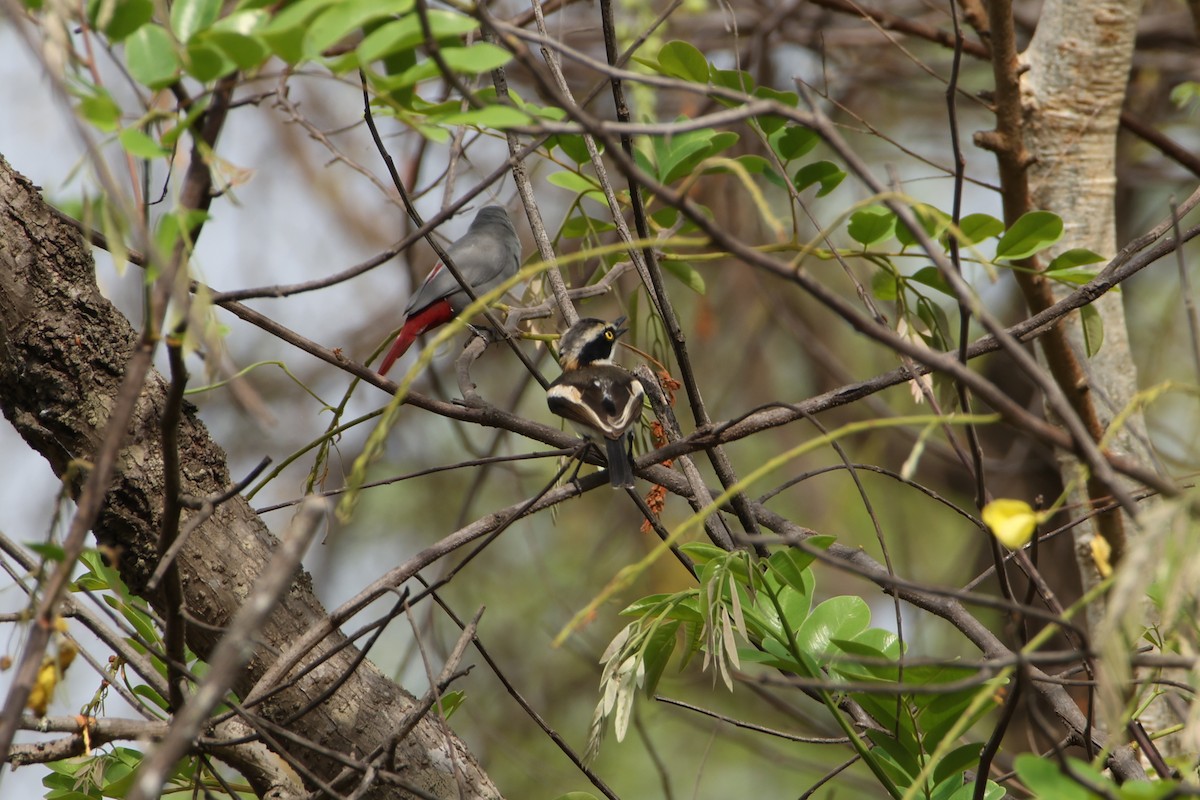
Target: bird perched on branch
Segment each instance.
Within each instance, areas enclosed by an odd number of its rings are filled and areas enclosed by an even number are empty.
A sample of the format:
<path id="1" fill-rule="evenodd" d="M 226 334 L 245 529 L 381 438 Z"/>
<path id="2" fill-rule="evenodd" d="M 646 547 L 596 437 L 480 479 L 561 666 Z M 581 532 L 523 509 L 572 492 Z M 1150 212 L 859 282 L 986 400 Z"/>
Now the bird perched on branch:
<path id="1" fill-rule="evenodd" d="M 520 243 L 511 220 L 503 206 L 488 206 L 479 211 L 466 234 L 447 248 L 447 255 L 476 296 L 486 293 L 516 273 L 520 263 Z M 451 320 L 471 303 L 471 298 L 440 260 L 406 304 L 405 320 L 394 342 L 378 368 L 380 375 L 386 374 L 393 364 L 407 351 L 418 336 Z"/>
<path id="2" fill-rule="evenodd" d="M 621 327 L 626 317 L 622 317 L 612 323 L 592 318 L 581 319 L 562 335 L 559 346 L 559 358 L 563 373 L 547 390 L 547 403 L 552 412 L 567 419 L 579 433 L 595 444 L 604 441 L 610 485 L 614 488 L 634 488 L 634 482 L 630 429 L 639 421 L 643 408 L 644 388 L 636 376 L 612 362 L 612 354 L 618 337 L 629 329 Z"/>

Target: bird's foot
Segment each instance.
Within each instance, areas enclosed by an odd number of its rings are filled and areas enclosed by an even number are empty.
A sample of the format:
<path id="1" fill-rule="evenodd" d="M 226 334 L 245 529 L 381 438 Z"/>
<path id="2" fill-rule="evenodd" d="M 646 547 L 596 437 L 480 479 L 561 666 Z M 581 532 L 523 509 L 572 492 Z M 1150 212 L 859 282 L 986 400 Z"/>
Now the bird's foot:
<path id="1" fill-rule="evenodd" d="M 490 325 L 476 325 L 468 323 L 466 326 L 473 336 L 482 339 L 488 345 L 503 340 L 503 335 Z"/>

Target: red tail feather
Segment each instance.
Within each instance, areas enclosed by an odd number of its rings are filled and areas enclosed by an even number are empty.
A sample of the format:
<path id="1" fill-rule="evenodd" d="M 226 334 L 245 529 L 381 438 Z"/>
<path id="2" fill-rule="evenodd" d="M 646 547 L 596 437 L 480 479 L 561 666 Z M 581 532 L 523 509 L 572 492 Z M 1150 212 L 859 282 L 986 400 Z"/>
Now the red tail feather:
<path id="1" fill-rule="evenodd" d="M 392 366 L 411 346 L 418 336 L 433 328 L 448 322 L 454 315 L 448 299 L 442 299 L 408 317 L 404 323 L 397 337 L 378 368 L 379 374 L 385 375 Z"/>

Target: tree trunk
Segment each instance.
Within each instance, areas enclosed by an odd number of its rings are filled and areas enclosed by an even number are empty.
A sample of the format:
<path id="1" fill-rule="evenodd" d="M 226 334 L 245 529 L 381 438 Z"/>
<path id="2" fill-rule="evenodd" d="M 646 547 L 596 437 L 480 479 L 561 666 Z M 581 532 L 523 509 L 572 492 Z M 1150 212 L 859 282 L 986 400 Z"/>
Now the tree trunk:
<path id="1" fill-rule="evenodd" d="M 1033 206 L 1059 214 L 1066 224 L 1064 237 L 1052 254 L 1075 248 L 1088 248 L 1107 258 L 1116 254 L 1115 192 L 1116 184 L 1116 138 L 1131 65 L 1141 0 L 1093 0 L 1083 3 L 1066 0 L 1049 0 L 1043 6 L 1037 29 L 1022 58 L 1028 69 L 1021 80 L 1027 115 L 1025 146 L 1034 160 L 1028 169 Z M 1078 353 L 1095 380 L 1089 381 L 1106 424 L 1137 392 L 1136 370 L 1132 360 L 1120 296 L 1110 292 L 1094 304 L 1104 322 L 1103 348 L 1091 359 L 1085 359 L 1080 324 L 1069 325 Z M 1145 458 L 1145 447 L 1125 439 L 1120 449 Z M 1058 297 L 1068 293 L 1068 288 L 1057 286 Z"/>
<path id="2" fill-rule="evenodd" d="M 91 255 L 75 230 L 55 217 L 32 185 L 0 158 L 0 408 L 24 439 L 47 459 L 57 476 L 69 475 L 75 492 L 81 487 L 80 468 L 95 455 L 136 337 L 128 321 L 97 291 Z M 300 665 L 324 662 L 252 712 L 297 734 L 297 741 L 279 738 L 292 757 L 326 782 L 343 771 L 343 765 L 306 747 L 307 740 L 358 761 L 388 741 L 414 700 L 366 660 L 356 666 L 353 646 L 334 652 L 343 639 L 339 636 L 326 638 Z M 240 495 L 224 503 L 191 535 L 178 560 L 187 617 L 204 621 L 206 626 L 187 626 L 187 644 L 202 658 L 207 657 L 278 543 Z M 153 570 L 165 491 L 160 426 L 168 382 L 153 371 L 141 392 L 136 413 L 118 460 L 117 475 L 94 531 L 97 541 L 119 554 L 119 571 L 134 593 L 142 590 Z M 405 783 L 438 797 L 496 798 L 499 793 L 460 740 L 434 715 L 427 715 L 398 746 L 392 763 Z M 313 594 L 308 573 L 301 573 L 258 635 L 261 646 L 233 689 L 244 698 L 280 651 L 327 615 Z M 196 498 L 217 496 L 231 485 L 225 456 L 189 406 L 179 428 L 182 492 Z M 393 785 L 377 784 L 368 797 L 414 797 Z M 327 700 L 293 718 L 348 672 L 345 682 Z M 146 598 L 161 610 L 161 593 Z M 340 786 L 348 792 L 362 776 Z"/>
<path id="3" fill-rule="evenodd" d="M 1117 251 L 1115 211 L 1116 169 L 1116 136 L 1132 63 L 1140 0 L 1046 0 L 1036 31 L 1021 59 L 1028 68 L 1022 79 L 1022 97 L 1026 112 L 1024 145 L 1033 159 L 1029 171 L 1032 206 L 1059 214 L 1066 222 L 1064 236 L 1051 254 L 1084 247 L 1110 259 Z M 1068 338 L 1085 373 L 1094 406 L 1105 429 L 1133 400 L 1139 388 L 1126 325 L 1121 295 L 1110 292 L 1093 303 L 1103 327 L 1103 345 L 1097 354 L 1087 357 L 1078 313 L 1067 323 Z M 1135 638 L 1153 619 L 1153 610 L 1141 590 L 1131 602 L 1091 603 L 1088 620 L 1099 646 L 1120 647 L 1123 654 L 1129 642 L 1118 633 L 1129 628 Z M 1136 413 L 1108 443 L 1108 448 L 1150 464 L 1155 463 L 1142 413 Z M 1126 571 L 1139 586 L 1153 577 L 1155 544 L 1138 548 L 1136 525 L 1127 519 Z M 1085 590 L 1099 581 L 1091 546 L 1094 529 L 1090 523 L 1074 528 L 1077 560 Z M 1154 702 L 1141 715 L 1142 722 L 1151 730 L 1166 730 L 1180 721 L 1162 700 Z M 1117 725 L 1125 691 L 1110 687 L 1105 706 L 1109 723 Z M 1070 457 L 1061 459 L 1064 483 L 1073 481 L 1079 463 Z M 1086 495 L 1078 489 L 1071 499 L 1077 508 L 1087 508 Z M 1069 292 L 1067 287 L 1055 286 L 1056 299 Z M 1119 683 L 1126 676 L 1113 673 L 1109 680 Z M 1143 503 L 1143 520 L 1150 508 Z"/>

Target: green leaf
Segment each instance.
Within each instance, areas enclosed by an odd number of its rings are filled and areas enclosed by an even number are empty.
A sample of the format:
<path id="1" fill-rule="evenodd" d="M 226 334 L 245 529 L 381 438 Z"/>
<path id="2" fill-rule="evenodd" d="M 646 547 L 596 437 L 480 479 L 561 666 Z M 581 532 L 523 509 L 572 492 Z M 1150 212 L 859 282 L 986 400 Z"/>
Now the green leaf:
<path id="1" fill-rule="evenodd" d="M 1059 270 L 1064 270 L 1106 261 L 1104 257 L 1086 248 L 1072 248 L 1056 256 L 1045 269 L 1047 273 Z"/>
<path id="2" fill-rule="evenodd" d="M 898 783 L 905 786 L 910 785 L 914 777 L 919 773 L 921 766 L 917 759 L 917 753 L 911 750 L 903 743 L 894 738 L 886 732 L 880 731 L 868 731 L 868 736 L 877 746 L 876 754 L 883 752 L 887 757 L 885 763 L 889 761 L 900 770 L 903 777 L 899 774 L 892 776 Z"/>
<path id="3" fill-rule="evenodd" d="M 104 773 L 104 777 L 101 792 L 104 797 L 121 798 L 128 795 L 135 779 L 137 765 L 124 763 L 115 759 L 110 759 Z M 141 759 L 138 753 L 139 764 Z"/>
<path id="4" fill-rule="evenodd" d="M 141 159 L 152 159 L 164 157 L 170 154 L 170 151 L 164 148 L 150 136 L 136 128 L 128 128 L 121 131 L 118 137 L 119 142 L 127 153 Z"/>
<path id="5" fill-rule="evenodd" d="M 855 642 L 861 645 L 871 647 L 882 652 L 889 658 L 897 659 L 902 651 L 902 643 L 897 635 L 888 630 L 881 628 L 872 627 L 855 637 Z"/>
<path id="6" fill-rule="evenodd" d="M 710 73 L 711 80 L 716 85 L 724 88 L 749 94 L 753 92 L 756 87 L 756 83 L 750 73 L 744 70 L 722 70 L 712 69 Z M 731 104 L 732 101 L 721 100 L 726 104 Z"/>
<path id="7" fill-rule="evenodd" d="M 471 74 L 478 74 L 490 71 L 503 66 L 513 59 L 513 55 L 508 50 L 487 42 L 480 42 L 468 47 L 447 48 L 441 49 L 441 54 L 448 67 L 456 71 Z"/>
<path id="8" fill-rule="evenodd" d="M 578 194 L 590 197 L 600 202 L 605 202 L 605 198 L 598 184 L 579 173 L 566 171 L 549 174 L 546 179 L 548 183 Z"/>
<path id="9" fill-rule="evenodd" d="M 895 758 L 877 742 L 877 746 L 871 752 L 871 757 L 874 762 L 885 773 L 884 779 L 888 781 L 893 789 L 889 791 L 879 793 L 883 796 L 901 797 L 902 793 L 898 788 L 907 786 L 912 783 L 914 774 L 907 771 L 897 763 Z M 874 740 L 878 736 L 872 736 L 873 731 L 868 733 L 869 738 Z"/>
<path id="10" fill-rule="evenodd" d="M 644 684 L 644 690 L 648 698 L 652 698 L 671 655 L 676 645 L 677 640 L 676 635 L 681 623 L 677 621 L 670 621 L 656 627 L 647 640 L 642 651 L 642 660 L 645 671 Z"/>
<path id="11" fill-rule="evenodd" d="M 104 563 L 103 558 L 97 550 L 85 550 L 80 557 L 80 562 L 90 571 L 85 575 L 89 575 L 102 584 L 99 588 L 112 590 L 123 596 L 127 596 L 128 592 L 116 569 Z"/>
<path id="12" fill-rule="evenodd" d="M 947 334 L 950 329 L 948 319 L 944 308 L 940 305 L 919 297 L 917 309 L 918 316 L 928 329 L 929 334 L 922 334 L 922 338 L 932 347 L 936 349 L 948 349 L 951 341 Z"/>
<path id="13" fill-rule="evenodd" d="M 641 170 L 653 175 L 657 175 L 657 169 L 653 161 L 654 156 L 651 148 L 646 139 L 639 137 L 635 142 L 633 153 L 634 161 Z"/>
<path id="14" fill-rule="evenodd" d="M 185 66 L 187 72 L 202 82 L 208 82 L 237 71 L 237 64 L 225 55 L 223 51 L 214 44 L 195 39 L 186 46 L 187 56 Z"/>
<path id="15" fill-rule="evenodd" d="M 759 86 L 754 89 L 753 96 L 762 99 L 773 100 L 785 106 L 796 106 L 799 101 L 799 97 L 797 93 L 789 91 L 777 90 L 767 86 Z"/>
<path id="16" fill-rule="evenodd" d="M 983 800 L 1002 800 L 1009 794 L 1004 787 L 989 779 L 986 783 Z M 946 800 L 973 800 L 975 789 L 974 783 L 972 782 L 962 786 Z"/>
<path id="17" fill-rule="evenodd" d="M 153 0 L 93 0 L 89 5 L 89 16 L 93 25 L 103 31 L 110 40 L 115 43 L 122 41 L 142 26 L 150 21 L 153 15 Z"/>
<path id="18" fill-rule="evenodd" d="M 793 183 L 798 191 L 802 191 L 812 185 L 819 182 L 821 189 L 816 193 L 817 197 L 825 196 L 834 190 L 846 177 L 846 173 L 835 164 L 829 161 L 822 160 L 807 165 L 798 170 L 793 179 Z"/>
<path id="19" fill-rule="evenodd" d="M 678 210 L 671 207 L 664 206 L 650 215 L 650 219 L 658 230 L 664 230 L 672 228 L 679 222 L 681 233 L 689 231 L 694 229 L 694 224 L 687 219 L 680 221 L 681 215 Z"/>
<path id="20" fill-rule="evenodd" d="M 303 58 L 303 44 L 306 27 L 298 26 L 289 29 L 275 30 L 269 27 L 262 32 L 262 38 L 273 53 L 290 65 L 298 64 Z M 350 70 L 353 65 L 345 67 Z"/>
<path id="21" fill-rule="evenodd" d="M 458 708 L 462 705 L 465 700 L 465 692 L 458 690 L 452 690 L 442 694 L 438 701 L 438 706 L 443 717 L 448 720 Z"/>
<path id="22" fill-rule="evenodd" d="M 1082 286 L 1094 280 L 1099 274 L 1097 270 L 1079 269 L 1072 269 L 1068 270 L 1062 270 L 1048 271 L 1044 273 L 1046 277 L 1059 282 L 1076 286 Z"/>
<path id="23" fill-rule="evenodd" d="M 135 80 L 152 89 L 165 88 L 177 80 L 182 63 L 174 41 L 164 27 L 156 24 L 147 24 L 135 31 L 126 41 L 126 59 L 128 70 Z"/>
<path id="24" fill-rule="evenodd" d="M 260 9 L 236 11 L 220 19 L 211 26 L 209 30 L 240 34 L 247 36 L 253 35 L 265 29 L 271 21 L 269 13 Z"/>
<path id="25" fill-rule="evenodd" d="M 146 685 L 139 684 L 135 686 L 131 690 L 133 694 L 146 700 L 156 709 L 162 711 L 169 711 L 169 706 L 165 699 L 153 689 Z"/>
<path id="26" fill-rule="evenodd" d="M 1122 785 L 1117 791 L 1117 796 L 1122 800 L 1163 800 L 1168 797 L 1175 797 L 1180 796 L 1177 791 L 1181 785 L 1180 781 L 1166 780 L 1157 781 L 1130 781 Z"/>
<path id="27" fill-rule="evenodd" d="M 859 596 L 844 595 L 831 598 L 818 605 L 805 620 L 796 634 L 797 643 L 803 652 L 813 656 L 825 653 L 829 650 L 832 638 L 852 639 L 868 627 L 870 620 L 870 610 L 866 603 Z"/>
<path id="28" fill-rule="evenodd" d="M 246 71 L 260 66 L 270 54 L 270 49 L 259 33 L 269 23 L 269 15 L 263 10 L 245 10 L 236 12 L 219 20 L 206 30 L 197 35 L 196 41 L 217 47 L 240 69 Z"/>
<path id="29" fill-rule="evenodd" d="M 972 779 L 964 781 L 965 775 L 961 774 L 949 777 L 937 785 L 929 796 L 929 800 L 973 800 L 975 791 L 975 782 L 972 774 Z M 1003 787 L 988 779 L 985 784 L 985 788 L 983 796 L 983 800 L 1002 800 L 1006 797 L 1007 793 Z"/>
<path id="30" fill-rule="evenodd" d="M 196 42 L 216 47 L 241 70 L 247 71 L 260 67 L 270 54 L 270 50 L 264 42 L 256 36 L 242 34 L 237 32 L 209 29 L 198 36 Z"/>
<path id="31" fill-rule="evenodd" d="M 981 743 L 971 743 L 959 747 L 946 754 L 937 764 L 933 772 L 933 779 L 935 783 L 940 783 L 954 776 L 961 776 L 962 772 L 973 769 L 978 766 L 982 748 Z"/>
<path id="32" fill-rule="evenodd" d="M 869 661 L 890 658 L 886 652 L 872 643 L 864 641 L 835 638 L 830 641 L 837 649 L 850 658 L 845 660 L 839 658 L 830 662 L 828 666 L 831 672 L 850 680 L 862 682 L 870 681 L 895 682 L 898 677 L 898 669 L 894 663 L 862 663 Z M 862 633 L 866 634 L 880 629 L 872 628 Z M 864 635 L 860 639 L 871 638 Z"/>
<path id="33" fill-rule="evenodd" d="M 771 162 L 765 158 L 756 154 L 745 154 L 736 157 L 734 160 L 749 174 L 762 174 L 772 172 Z M 728 168 L 721 166 L 709 167 L 706 171 L 716 174 L 726 174 L 732 171 Z"/>
<path id="34" fill-rule="evenodd" d="M 873 273 L 871 280 L 871 290 L 874 297 L 885 302 L 891 302 L 897 299 L 899 292 L 899 284 L 896 277 L 891 271 L 880 269 Z"/>
<path id="35" fill-rule="evenodd" d="M 178 242 L 191 246 L 191 236 L 196 227 L 208 218 L 207 213 L 199 210 L 187 210 L 167 214 L 160 218 L 155 235 L 155 241 L 160 253 L 170 253 Z M 153 280 L 156 276 L 147 271 L 146 281 Z"/>
<path id="36" fill-rule="evenodd" d="M 652 143 L 654 147 L 660 180 L 666 183 L 671 183 L 691 173 L 704 160 L 730 147 L 738 141 L 738 134 L 731 132 L 718 132 L 711 129 L 703 129 L 696 131 L 690 131 L 667 137 L 654 137 Z"/>
<path id="37" fill-rule="evenodd" d="M 811 594 L 814 581 L 812 574 L 808 569 L 816 557 L 807 552 L 793 547 L 773 553 L 767 560 L 768 570 L 781 581 L 781 585 L 786 585 L 803 594 Z M 811 545 L 820 549 L 827 549 L 836 538 L 830 536 L 815 536 L 807 540 Z"/>
<path id="38" fill-rule="evenodd" d="M 745 154 L 734 158 L 750 175 L 761 174 L 770 182 L 782 189 L 786 190 L 788 185 L 785 179 L 775 171 L 773 164 L 765 158 L 756 154 Z M 733 170 L 723 166 L 706 167 L 705 173 L 729 173 Z"/>
<path id="39" fill-rule="evenodd" d="M 119 597 L 108 595 L 104 597 L 105 603 L 122 615 L 138 635 L 140 644 L 148 643 L 153 644 L 158 641 L 159 637 L 151 619 L 142 611 Z"/>
<path id="40" fill-rule="evenodd" d="M 962 245 L 972 245 L 982 241 L 999 235 L 1004 232 L 1004 226 L 1002 221 L 990 215 L 983 213 L 975 213 L 962 218 L 958 226 L 961 232 L 959 240 Z"/>
<path id="41" fill-rule="evenodd" d="M 659 179 L 665 183 L 669 181 L 667 176 L 673 173 L 678 177 L 685 173 L 689 164 L 694 165 L 704 158 L 709 149 L 709 143 L 705 138 L 714 131 L 705 130 L 694 132 L 687 132 L 674 137 L 660 136 L 652 138 Z"/>
<path id="42" fill-rule="evenodd" d="M 928 237 L 936 241 L 949 224 L 950 220 L 949 216 L 932 206 L 925 204 L 916 204 L 910 208 Z M 917 244 L 917 240 L 906 224 L 897 223 L 896 235 L 902 246 L 908 247 Z"/>
<path id="43" fill-rule="evenodd" d="M 810 129 L 797 125 L 787 125 L 770 136 L 769 142 L 773 150 L 785 161 L 790 161 L 804 156 L 816 147 L 820 140 L 820 136 Z"/>
<path id="44" fill-rule="evenodd" d="M 221 4 L 220 0 L 174 0 L 170 12 L 171 27 L 179 41 L 186 43 L 197 33 L 208 28 L 216 21 L 219 14 Z"/>
<path id="45" fill-rule="evenodd" d="M 65 551 L 60 545 L 54 544 L 34 542 L 27 542 L 26 547 L 47 562 L 61 562 L 65 556 Z"/>
<path id="46" fill-rule="evenodd" d="M 1171 89 L 1169 96 L 1172 103 L 1182 110 L 1190 105 L 1194 105 L 1200 97 L 1200 83 L 1193 81 L 1184 81 Z"/>
<path id="47" fill-rule="evenodd" d="M 419 19 L 415 14 L 410 14 L 398 19 L 382 22 L 363 39 L 356 48 L 357 63 L 363 65 L 385 58 L 396 53 L 412 51 L 424 38 Z M 337 72 L 350 67 L 349 63 L 344 67 L 339 63 Z"/>
<path id="48" fill-rule="evenodd" d="M 80 96 L 78 110 L 82 117 L 99 130 L 105 132 L 115 131 L 120 125 L 121 108 L 103 86 L 89 86 L 82 90 Z"/>
<path id="49" fill-rule="evenodd" d="M 306 27 L 306 23 L 328 7 L 338 4 L 341 0 L 298 0 L 285 6 L 274 15 L 265 30 L 271 33 L 275 33 L 299 27 Z M 243 8 L 262 8 L 270 4 L 266 2 L 243 5 Z"/>
<path id="50" fill-rule="evenodd" d="M 357 48 L 358 57 L 363 64 L 380 59 L 397 52 L 411 50 L 425 40 L 419 17 L 413 12 L 399 19 L 386 22 L 370 33 Z M 478 28 L 478 21 L 468 16 L 438 9 L 428 9 L 427 16 L 431 32 L 435 40 L 440 43 L 453 41 Z"/>
<path id="51" fill-rule="evenodd" d="M 1080 312 L 1086 353 L 1088 358 L 1094 357 L 1100 350 L 1103 344 L 1104 336 L 1103 320 L 1097 309 L 1091 305 L 1086 305 L 1080 308 Z"/>
<path id="52" fill-rule="evenodd" d="M 389 72 L 387 76 L 381 76 L 364 67 L 365 71 L 370 82 L 382 91 L 390 92 L 400 89 L 414 86 L 421 82 L 435 78 L 440 74 L 438 65 L 432 59 L 426 59 L 415 63 L 399 72 L 393 73 Z M 392 59 L 400 60 L 400 55 L 392 55 Z"/>
<path id="53" fill-rule="evenodd" d="M 691 559 L 699 568 L 713 561 L 726 558 L 730 553 L 716 546 L 703 542 L 692 542 L 680 545 L 679 549 Z"/>
<path id="54" fill-rule="evenodd" d="M 644 617 L 659 616 L 668 620 L 677 620 L 684 623 L 699 624 L 704 623 L 704 618 L 698 609 L 697 590 L 687 590 L 683 592 L 667 595 L 662 594 L 652 595 L 635 602 L 619 613 L 625 616 L 640 616 Z"/>
<path id="55" fill-rule="evenodd" d="M 1029 753 L 1023 753 L 1015 759 L 1016 771 L 1022 782 L 1040 798 L 1059 800 L 1091 800 L 1095 796 L 1085 787 L 1060 770 L 1057 761 Z M 1101 786 L 1112 786 L 1111 782 L 1106 779 L 1087 764 L 1074 758 L 1069 758 L 1072 769 L 1086 778 L 1095 780 L 1095 784 Z"/>
<path id="56" fill-rule="evenodd" d="M 894 213 L 882 206 L 872 206 L 860 210 L 851 215 L 847 228 L 847 232 L 854 240 L 867 247 L 889 239 L 894 235 L 897 221 Z"/>
<path id="57" fill-rule="evenodd" d="M 329 47 L 372 22 L 412 11 L 415 0 L 343 0 L 323 9 L 312 21 L 303 40 L 303 55 L 308 58 L 317 58 Z"/>
<path id="58" fill-rule="evenodd" d="M 577 214 L 565 220 L 559 232 L 563 237 L 571 239 L 578 239 L 590 234 L 608 231 L 615 229 L 615 225 L 607 220 L 593 218 L 583 214 Z"/>
<path id="59" fill-rule="evenodd" d="M 577 164 L 590 163 L 590 156 L 583 135 L 567 134 L 561 134 L 556 137 L 556 144 L 565 155 Z M 603 144 L 596 141 L 597 150 L 603 154 Z"/>
<path id="60" fill-rule="evenodd" d="M 431 120 L 440 124 L 453 125 L 468 125 L 499 130 L 503 130 L 523 125 L 529 124 L 531 120 L 530 115 L 510 106 L 498 104 L 451 114 Z"/>
<path id="61" fill-rule="evenodd" d="M 752 93 L 754 97 L 765 99 L 775 100 L 784 106 L 793 107 L 798 103 L 798 95 L 793 92 L 780 91 L 764 86 L 758 86 Z M 755 120 L 765 134 L 770 135 L 782 128 L 789 121 L 782 117 L 767 114 L 758 116 Z"/>
<path id="62" fill-rule="evenodd" d="M 950 731 L 964 722 L 963 716 L 980 693 L 988 697 L 988 702 L 983 703 L 966 722 L 969 726 L 987 713 L 995 706 L 994 698 L 990 697 L 1005 682 L 1001 679 L 975 687 L 947 694 L 939 694 L 939 684 L 955 680 L 966 680 L 978 675 L 970 670 L 949 668 L 941 670 L 935 669 L 916 672 L 911 678 L 906 667 L 905 682 L 924 683 L 932 693 L 916 697 L 915 701 L 921 708 L 919 715 L 920 724 L 924 732 L 923 740 L 929 750 L 936 748 Z"/>
<path id="63" fill-rule="evenodd" d="M 1032 211 L 1023 215 L 1001 236 L 996 252 L 996 259 L 1018 260 L 1027 258 L 1054 244 L 1062 237 L 1064 228 L 1062 219 L 1055 214 L 1044 211 Z"/>
<path id="64" fill-rule="evenodd" d="M 1076 248 L 1064 252 L 1054 258 L 1043 273 L 1049 279 L 1073 285 L 1083 285 L 1095 279 L 1098 273 L 1096 269 L 1084 269 L 1080 267 L 1105 261 L 1105 258 L 1089 250 L 1081 248 Z"/>
<path id="65" fill-rule="evenodd" d="M 909 280 L 927 286 L 947 295 L 953 296 L 952 290 L 938 269 L 932 266 L 928 266 L 922 268 L 909 277 Z"/>
<path id="66" fill-rule="evenodd" d="M 706 291 L 706 285 L 704 280 L 697 270 L 685 262 L 672 259 L 663 259 L 660 263 L 665 270 L 679 280 L 690 289 L 699 294 L 703 295 Z"/>
<path id="67" fill-rule="evenodd" d="M 779 588 L 776 598 L 778 609 L 768 604 L 760 605 L 764 619 L 772 623 L 770 635 L 776 637 L 782 644 L 788 641 L 787 631 L 794 631 L 801 627 L 812 611 L 812 594 L 811 587 L 806 591 L 800 591 L 789 586 Z"/>
<path id="68" fill-rule="evenodd" d="M 711 68 L 701 51 L 689 43 L 681 41 L 672 41 L 664 45 L 660 50 L 658 56 L 658 69 L 666 75 L 700 83 L 707 83 L 709 79 Z"/>

